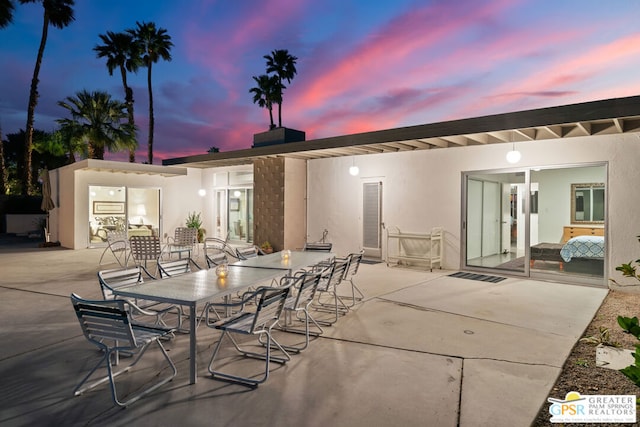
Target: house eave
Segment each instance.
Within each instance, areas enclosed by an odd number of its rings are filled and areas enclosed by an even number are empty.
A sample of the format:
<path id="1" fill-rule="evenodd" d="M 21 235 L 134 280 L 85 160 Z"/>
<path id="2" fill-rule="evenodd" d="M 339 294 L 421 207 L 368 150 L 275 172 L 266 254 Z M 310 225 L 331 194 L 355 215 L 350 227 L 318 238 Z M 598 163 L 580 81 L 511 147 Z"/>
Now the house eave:
<path id="1" fill-rule="evenodd" d="M 169 159 L 163 161 L 163 165 L 181 165 L 198 168 L 203 168 L 249 164 L 258 158 L 287 157 L 307 160 L 332 157 L 441 148 L 451 148 L 464 146 L 556 139 L 584 136 L 640 132 L 640 96 L 634 96 L 499 114 L 369 132 L 254 148 Z"/>

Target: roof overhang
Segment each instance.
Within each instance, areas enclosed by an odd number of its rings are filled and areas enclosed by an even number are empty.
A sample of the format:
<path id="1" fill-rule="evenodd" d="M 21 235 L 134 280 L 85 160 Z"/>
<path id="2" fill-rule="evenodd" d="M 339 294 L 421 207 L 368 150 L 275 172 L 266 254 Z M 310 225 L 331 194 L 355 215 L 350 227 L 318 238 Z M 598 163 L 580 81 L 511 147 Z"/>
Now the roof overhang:
<path id="1" fill-rule="evenodd" d="M 370 132 L 232 151 L 206 154 L 164 160 L 162 165 L 181 165 L 198 168 L 206 168 L 250 164 L 256 159 L 283 157 L 309 160 L 322 158 L 368 154 L 492 144 L 567 138 L 571 137 L 640 132 L 640 96 L 635 96 L 500 114 Z"/>
<path id="2" fill-rule="evenodd" d="M 85 159 L 63 167 L 64 168 L 70 168 L 75 171 L 78 170 L 85 170 L 113 172 L 133 174 L 160 175 L 165 177 L 182 176 L 187 175 L 187 167 L 179 167 L 159 165 L 153 165 L 137 163 L 91 159 Z"/>

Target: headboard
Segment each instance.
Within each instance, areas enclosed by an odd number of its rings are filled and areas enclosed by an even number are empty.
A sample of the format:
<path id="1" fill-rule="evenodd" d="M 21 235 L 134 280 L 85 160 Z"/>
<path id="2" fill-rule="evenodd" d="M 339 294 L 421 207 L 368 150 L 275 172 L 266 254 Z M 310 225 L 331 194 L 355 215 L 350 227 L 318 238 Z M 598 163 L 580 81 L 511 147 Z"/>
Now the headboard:
<path id="1" fill-rule="evenodd" d="M 574 226 L 564 226 L 563 232 L 562 243 L 566 243 L 570 239 L 574 237 L 581 236 L 589 235 L 598 236 L 604 236 L 604 227 Z"/>

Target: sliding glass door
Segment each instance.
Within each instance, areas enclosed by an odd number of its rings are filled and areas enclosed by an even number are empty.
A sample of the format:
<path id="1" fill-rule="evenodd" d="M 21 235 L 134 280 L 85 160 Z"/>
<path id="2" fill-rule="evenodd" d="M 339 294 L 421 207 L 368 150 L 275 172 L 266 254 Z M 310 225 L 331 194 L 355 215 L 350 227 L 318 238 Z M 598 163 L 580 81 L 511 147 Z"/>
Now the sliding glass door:
<path id="1" fill-rule="evenodd" d="M 108 231 L 126 232 L 128 237 L 135 235 L 148 235 L 161 236 L 161 223 L 160 188 L 135 188 L 120 186 L 109 186 L 89 185 L 89 235 L 88 247 L 102 246 L 106 245 Z"/>
<path id="2" fill-rule="evenodd" d="M 464 227 L 466 245 L 465 256 L 465 265 L 473 267 L 501 269 L 524 273 L 525 267 L 523 258 L 525 233 L 519 230 L 518 224 L 524 225 L 524 214 L 518 208 L 518 195 L 525 183 L 525 175 L 513 173 L 475 173 L 466 175 L 466 208 Z"/>
<path id="3" fill-rule="evenodd" d="M 498 171 L 471 172 L 464 174 L 463 239 L 463 266 L 471 270 L 492 270 L 533 277 L 592 284 L 603 284 L 606 258 L 606 246 L 605 241 L 607 164 L 594 164 L 551 167 L 502 172 Z"/>

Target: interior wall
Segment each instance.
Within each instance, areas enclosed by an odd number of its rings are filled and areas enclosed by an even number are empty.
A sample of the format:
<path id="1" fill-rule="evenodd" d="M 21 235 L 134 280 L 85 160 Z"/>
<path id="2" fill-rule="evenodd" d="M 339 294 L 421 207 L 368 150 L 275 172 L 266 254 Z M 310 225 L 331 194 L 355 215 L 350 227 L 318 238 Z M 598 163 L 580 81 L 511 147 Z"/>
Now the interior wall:
<path id="1" fill-rule="evenodd" d="M 333 242 L 336 252 L 343 254 L 359 249 L 358 230 L 354 225 L 361 209 L 357 204 L 360 182 L 365 177 L 384 176 L 383 203 L 383 220 L 387 226 L 393 225 L 408 231 L 426 231 L 435 226 L 443 226 L 445 231 L 444 268 L 455 269 L 460 268 L 461 190 L 461 175 L 463 171 L 502 170 L 506 171 L 526 167 L 534 168 L 549 165 L 569 165 L 605 161 L 609 162 L 608 203 L 608 218 L 609 274 L 615 274 L 615 266 L 638 257 L 640 250 L 636 236 L 640 233 L 634 213 L 640 209 L 640 192 L 633 190 L 634 183 L 640 180 L 640 170 L 635 163 L 640 153 L 639 134 L 625 134 L 567 138 L 562 140 L 544 140 L 516 144 L 517 149 L 522 152 L 522 159 L 516 167 L 506 162 L 505 156 L 511 147 L 506 144 L 494 144 L 408 152 L 378 154 L 313 160 L 309 161 L 308 225 L 307 232 L 311 239 L 320 237 L 324 228 L 329 230 L 328 239 Z M 360 169 L 360 175 L 354 178 L 347 171 L 353 161 Z M 558 213 L 559 221 L 567 222 L 569 211 Z M 387 252 L 383 240 L 383 256 Z"/>
<path id="2" fill-rule="evenodd" d="M 539 204 L 538 241 L 543 242 L 551 242 L 560 243 L 562 239 L 563 227 L 571 225 L 571 183 L 587 183 L 606 182 L 606 167 L 582 167 L 566 169 L 551 169 L 534 172 L 535 179 L 539 184 Z"/>

